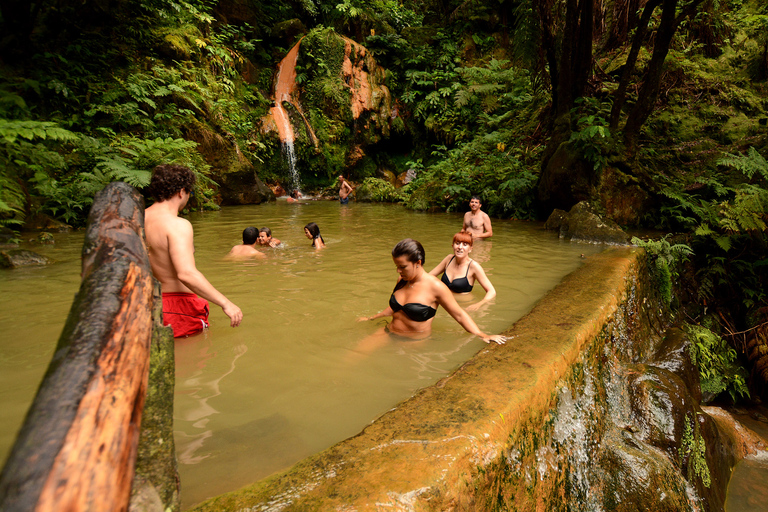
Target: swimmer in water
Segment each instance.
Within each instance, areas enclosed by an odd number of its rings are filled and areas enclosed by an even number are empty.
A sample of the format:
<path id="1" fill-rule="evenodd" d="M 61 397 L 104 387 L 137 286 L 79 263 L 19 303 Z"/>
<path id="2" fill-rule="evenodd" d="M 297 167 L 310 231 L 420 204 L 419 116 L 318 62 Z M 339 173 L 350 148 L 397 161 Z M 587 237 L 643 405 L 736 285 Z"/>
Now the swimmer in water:
<path id="1" fill-rule="evenodd" d="M 318 225 L 313 222 L 309 222 L 304 228 L 304 233 L 307 238 L 312 240 L 312 246 L 316 249 L 320 249 L 325 247 L 324 241 L 320 233 Z"/>
<path id="2" fill-rule="evenodd" d="M 434 276 L 442 275 L 441 281 L 455 294 L 467 294 L 472 291 L 475 281 L 479 282 L 487 293 L 482 300 L 467 307 L 465 311 L 475 311 L 496 297 L 495 289 L 486 275 L 481 265 L 469 257 L 473 244 L 473 235 L 465 230 L 454 235 L 452 244 L 453 254 L 448 255 L 435 267 L 429 273 Z"/>
<path id="3" fill-rule="evenodd" d="M 277 247 L 281 242 L 280 240 L 272 237 L 272 233 L 269 227 L 263 227 L 259 230 L 259 234 L 258 243 L 262 246 Z"/>
<path id="4" fill-rule="evenodd" d="M 229 259 L 266 258 L 265 254 L 257 250 L 255 246 L 258 240 L 259 232 L 255 227 L 248 227 L 244 229 L 242 236 L 243 243 L 239 245 L 234 246 L 227 255 L 228 260 Z"/>
<path id="5" fill-rule="evenodd" d="M 458 304 L 448 287 L 434 276 L 426 272 L 423 267 L 425 256 L 424 249 L 418 241 L 411 239 L 405 239 L 398 243 L 392 251 L 392 258 L 400 277 L 389 299 L 389 306 L 379 313 L 370 317 L 360 317 L 358 321 L 366 321 L 392 315 L 392 322 L 385 327 L 386 332 L 417 339 L 430 335 L 432 321 L 438 306 L 442 306 L 466 331 L 480 337 L 487 343 L 493 342 L 503 345 L 507 337 L 500 335 L 490 335 L 481 331 L 469 315 Z"/>
<path id="6" fill-rule="evenodd" d="M 476 238 L 490 238 L 493 234 L 490 217 L 480 209 L 482 205 L 480 196 L 474 194 L 469 203 L 470 211 L 465 213 L 462 230 L 470 232 Z"/>

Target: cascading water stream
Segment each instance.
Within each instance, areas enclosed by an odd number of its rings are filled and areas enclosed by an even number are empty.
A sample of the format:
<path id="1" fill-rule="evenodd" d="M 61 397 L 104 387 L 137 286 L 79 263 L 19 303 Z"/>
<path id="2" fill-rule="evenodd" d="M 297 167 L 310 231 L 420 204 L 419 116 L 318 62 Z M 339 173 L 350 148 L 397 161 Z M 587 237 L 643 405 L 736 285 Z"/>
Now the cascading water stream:
<path id="1" fill-rule="evenodd" d="M 295 67 L 297 62 L 300 40 L 288 53 L 279 64 L 275 87 L 275 104 L 271 109 L 271 115 L 275 122 L 282 145 L 283 152 L 286 156 L 288 167 L 292 182 L 291 192 L 300 191 L 301 187 L 300 177 L 297 166 L 297 160 L 294 145 L 295 135 L 288 114 L 283 106 L 283 102 L 290 102 L 302 117 L 307 127 L 314 144 L 317 146 L 317 140 L 298 104 L 294 103 L 292 95 L 295 90 L 296 71 Z"/>
<path id="2" fill-rule="evenodd" d="M 294 148 L 294 133 L 288 115 L 283 106 L 284 101 L 291 102 L 291 94 L 295 86 L 296 73 L 295 68 L 298 57 L 299 44 L 296 44 L 279 64 L 275 88 L 275 104 L 271 109 L 271 114 L 276 124 L 278 132 L 287 161 L 292 181 L 292 190 L 300 190 L 301 186 L 299 174 L 296 165 L 296 158 Z"/>

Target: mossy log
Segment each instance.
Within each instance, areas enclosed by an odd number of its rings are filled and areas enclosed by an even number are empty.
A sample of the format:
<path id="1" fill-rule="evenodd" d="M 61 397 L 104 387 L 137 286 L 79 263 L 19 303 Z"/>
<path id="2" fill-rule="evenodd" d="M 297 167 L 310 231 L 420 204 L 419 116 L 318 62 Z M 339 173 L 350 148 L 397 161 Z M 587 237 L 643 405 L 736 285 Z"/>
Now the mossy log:
<path id="1" fill-rule="evenodd" d="M 143 199 L 137 191 L 124 183 L 112 183 L 96 195 L 89 217 L 82 257 L 82 281 L 52 359 L 0 478 L 0 507 L 3 511 L 54 510 L 127 510 L 133 476 L 139 430 L 146 391 L 152 328 L 152 276 L 143 235 Z"/>

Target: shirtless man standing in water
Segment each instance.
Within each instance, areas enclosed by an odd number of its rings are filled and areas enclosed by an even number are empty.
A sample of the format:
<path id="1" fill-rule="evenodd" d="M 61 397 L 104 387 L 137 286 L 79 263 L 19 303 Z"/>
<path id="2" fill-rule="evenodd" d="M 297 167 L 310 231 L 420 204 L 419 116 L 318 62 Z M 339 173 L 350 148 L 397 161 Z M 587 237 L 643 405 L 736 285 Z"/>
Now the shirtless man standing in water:
<path id="1" fill-rule="evenodd" d="M 239 326 L 243 316 L 242 311 L 215 288 L 195 266 L 193 236 L 193 228 L 189 221 L 178 216 L 192 195 L 196 178 L 193 172 L 184 166 L 167 164 L 155 167 L 149 189 L 157 201 L 145 210 L 145 234 L 151 267 L 155 277 L 160 282 L 163 298 L 163 320 L 173 328 L 174 337 L 188 336 L 199 332 L 208 326 L 208 301 L 220 306 L 229 318 L 232 327 Z"/>
<path id="2" fill-rule="evenodd" d="M 489 216 L 481 210 L 481 201 L 479 196 L 475 195 L 471 199 L 469 203 L 470 211 L 465 214 L 463 222 L 463 230 L 471 233 L 475 239 L 480 238 L 490 238 L 492 235 L 492 228 Z"/>
<path id="3" fill-rule="evenodd" d="M 340 185 L 339 196 L 340 200 L 340 204 L 344 205 L 348 204 L 349 200 L 349 196 L 353 190 L 352 186 L 346 181 L 342 175 L 339 175 L 338 178 Z"/>

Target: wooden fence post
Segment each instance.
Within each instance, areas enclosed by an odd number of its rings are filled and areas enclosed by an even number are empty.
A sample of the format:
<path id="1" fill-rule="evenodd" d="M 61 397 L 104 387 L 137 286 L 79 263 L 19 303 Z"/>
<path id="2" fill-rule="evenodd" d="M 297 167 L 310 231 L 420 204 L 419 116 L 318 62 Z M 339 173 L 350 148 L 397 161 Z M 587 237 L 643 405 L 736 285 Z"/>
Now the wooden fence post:
<path id="1" fill-rule="evenodd" d="M 82 258 L 82 281 L 50 364 L 0 477 L 0 511 L 92 511 L 127 510 L 147 381 L 152 320 L 151 316 L 153 281 L 143 234 L 143 197 L 126 183 L 111 183 L 96 195 L 88 220 Z"/>

